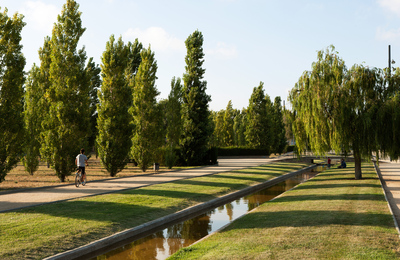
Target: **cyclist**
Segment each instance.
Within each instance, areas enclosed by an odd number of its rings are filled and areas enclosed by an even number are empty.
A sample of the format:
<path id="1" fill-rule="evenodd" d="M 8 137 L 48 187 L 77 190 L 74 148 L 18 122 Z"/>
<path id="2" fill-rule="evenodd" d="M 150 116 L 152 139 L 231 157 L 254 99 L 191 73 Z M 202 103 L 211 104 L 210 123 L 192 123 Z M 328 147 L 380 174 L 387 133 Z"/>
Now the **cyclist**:
<path id="1" fill-rule="evenodd" d="M 85 163 L 87 167 L 88 165 L 88 161 L 87 163 L 88 158 L 84 154 L 85 151 L 84 148 L 82 148 L 79 155 L 77 155 L 75 162 L 75 163 L 81 172 L 82 176 L 81 181 L 85 180 Z"/>

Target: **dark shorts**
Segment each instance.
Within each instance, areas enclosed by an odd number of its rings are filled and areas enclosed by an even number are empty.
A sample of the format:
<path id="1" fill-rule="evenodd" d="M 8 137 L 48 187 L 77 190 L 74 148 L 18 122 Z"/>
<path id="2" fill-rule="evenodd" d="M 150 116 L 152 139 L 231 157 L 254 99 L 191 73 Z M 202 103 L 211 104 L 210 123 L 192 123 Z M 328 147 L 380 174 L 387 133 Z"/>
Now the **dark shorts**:
<path id="1" fill-rule="evenodd" d="M 80 171 L 81 169 L 81 174 L 84 175 L 85 173 L 85 167 L 83 167 L 79 166 Z"/>

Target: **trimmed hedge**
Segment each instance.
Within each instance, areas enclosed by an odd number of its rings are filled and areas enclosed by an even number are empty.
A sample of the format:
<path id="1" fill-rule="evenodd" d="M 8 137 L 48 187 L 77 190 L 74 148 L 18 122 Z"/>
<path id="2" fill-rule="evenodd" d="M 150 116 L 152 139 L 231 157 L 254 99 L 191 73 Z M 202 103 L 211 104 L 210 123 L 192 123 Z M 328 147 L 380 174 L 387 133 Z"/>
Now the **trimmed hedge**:
<path id="1" fill-rule="evenodd" d="M 268 149 L 256 149 L 241 147 L 224 147 L 222 148 L 218 148 L 218 156 L 267 156 L 270 154 L 269 153 Z"/>

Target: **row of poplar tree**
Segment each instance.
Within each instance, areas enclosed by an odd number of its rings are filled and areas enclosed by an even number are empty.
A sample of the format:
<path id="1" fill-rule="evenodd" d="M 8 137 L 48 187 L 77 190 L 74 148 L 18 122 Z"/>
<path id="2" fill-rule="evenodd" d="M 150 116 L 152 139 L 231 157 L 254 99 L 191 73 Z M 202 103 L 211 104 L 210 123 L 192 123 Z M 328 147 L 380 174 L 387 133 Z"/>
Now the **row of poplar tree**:
<path id="1" fill-rule="evenodd" d="M 158 91 L 155 85 L 157 68 L 155 57 L 150 47 L 144 48 L 138 40 L 126 43 L 111 36 L 102 55 L 100 67 L 94 63 L 93 58 L 87 58 L 85 48 L 77 49 L 78 42 L 85 30 L 82 26 L 81 15 L 77 1 L 67 0 L 54 26 L 51 37 L 46 37 L 43 46 L 39 51 L 40 65 L 34 64 L 26 77 L 24 71 L 25 59 L 21 51 L 21 31 L 25 24 L 22 15 L 16 14 L 12 17 L 7 16 L 7 8 L 0 16 L 0 183 L 21 158 L 26 170 L 32 174 L 37 170 L 39 157 L 48 162 L 62 181 L 75 170 L 75 156 L 82 147 L 95 147 L 103 165 L 112 177 L 125 167 L 129 158 L 133 158 L 143 171 L 162 156 L 171 168 L 179 155 L 187 165 L 200 165 L 207 162 L 207 153 L 211 146 L 245 146 L 280 151 L 284 141 L 280 98 L 271 103 L 268 95 L 264 94 L 263 83 L 254 89 L 248 108 L 241 111 L 233 110 L 230 102 L 226 110 L 215 113 L 209 110 L 210 96 L 206 94 L 206 82 L 203 78 L 204 72 L 203 34 L 197 30 L 185 40 L 187 50 L 184 78 L 172 78 L 169 99 L 157 102 Z"/>
<path id="2" fill-rule="evenodd" d="M 263 149 L 268 153 L 282 153 L 286 147 L 288 138 L 286 134 L 284 120 L 286 114 L 281 105 L 282 102 L 280 96 L 276 96 L 273 103 L 268 94 L 264 93 L 264 83 L 260 82 L 259 86 L 254 88 L 250 98 L 248 107 L 241 110 L 234 109 L 230 100 L 225 110 L 221 110 L 216 112 L 212 112 L 214 131 L 211 140 L 212 145 L 216 147 L 247 147 L 259 149 Z"/>

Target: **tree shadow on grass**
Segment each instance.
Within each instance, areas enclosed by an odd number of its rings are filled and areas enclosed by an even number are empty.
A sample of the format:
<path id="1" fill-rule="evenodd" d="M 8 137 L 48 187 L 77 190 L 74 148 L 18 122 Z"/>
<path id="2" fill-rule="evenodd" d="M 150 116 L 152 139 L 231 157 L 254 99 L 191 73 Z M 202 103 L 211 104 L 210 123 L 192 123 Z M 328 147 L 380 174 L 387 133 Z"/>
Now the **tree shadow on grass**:
<path id="1" fill-rule="evenodd" d="M 339 177 L 335 178 L 321 178 L 313 180 L 313 181 L 318 182 L 338 181 L 353 181 L 352 184 L 347 184 L 354 186 L 353 184 L 357 184 L 363 181 L 370 180 L 376 180 L 380 179 L 378 177 L 374 178 L 368 178 L 358 179 L 358 180 L 353 177 Z M 324 177 L 326 176 L 325 174 Z M 337 176 L 339 175 L 334 175 Z M 331 176 L 333 176 L 332 174 Z"/>
<path id="2" fill-rule="evenodd" d="M 378 184 L 357 183 L 347 184 L 349 183 L 343 184 L 338 183 L 332 184 L 308 184 L 308 183 L 304 185 L 300 185 L 300 186 L 296 188 L 296 190 L 300 190 L 313 189 L 311 190 L 319 189 L 338 188 L 358 187 L 369 188 L 378 188 L 382 186 Z"/>
<path id="3" fill-rule="evenodd" d="M 248 169 L 245 169 L 232 171 L 232 173 L 243 174 L 252 174 L 257 175 L 255 174 L 261 175 L 265 175 L 267 174 L 277 176 L 286 173 L 293 172 L 291 171 L 280 169 L 270 169 L 266 170 L 266 169 L 261 171 L 257 169 L 251 168 Z M 295 171 L 294 169 L 293 171 Z"/>
<path id="4" fill-rule="evenodd" d="M 71 221 L 78 220 L 85 220 L 112 223 L 115 225 L 120 225 L 124 228 L 135 226 L 181 210 L 190 206 L 186 200 L 182 200 L 182 203 L 174 203 L 174 199 L 178 198 L 191 198 L 192 201 L 201 201 L 215 198 L 216 196 L 202 194 L 200 193 L 151 190 L 137 190 L 133 193 L 119 193 L 124 196 L 124 202 L 113 201 L 112 198 L 107 201 L 98 200 L 94 197 L 80 200 L 74 200 L 43 205 L 30 208 L 22 209 L 18 212 L 24 214 L 42 214 L 71 219 Z M 145 200 L 147 205 L 141 201 Z M 126 226 L 123 224 L 130 223 Z"/>
<path id="5" fill-rule="evenodd" d="M 214 177 L 220 179 L 225 179 L 230 180 L 228 179 L 235 180 L 251 181 L 262 182 L 267 181 L 273 178 L 265 178 L 268 176 L 276 177 L 279 176 L 283 175 L 281 174 L 264 174 L 265 176 L 264 178 L 260 177 L 243 176 L 227 175 L 219 175 Z M 224 184 L 226 184 L 225 182 Z"/>
<path id="6" fill-rule="evenodd" d="M 211 182 L 188 180 L 182 180 L 173 184 L 191 185 L 186 187 L 186 190 L 171 190 L 155 188 L 157 186 L 151 186 L 117 192 L 107 195 L 106 201 L 101 200 L 103 195 L 68 201 L 41 205 L 39 206 L 19 210 L 20 213 L 34 214 L 38 213 L 43 214 L 60 217 L 83 220 L 94 220 L 104 222 L 112 222 L 118 225 L 120 220 L 126 219 L 130 221 L 133 219 L 137 220 L 131 225 L 140 224 L 170 214 L 188 207 L 195 203 L 199 203 L 211 200 L 216 198 L 230 190 L 238 190 L 249 186 L 239 182 L 235 183 Z M 216 190 L 213 194 L 207 194 L 207 187 L 217 187 L 221 191 Z M 124 198 L 122 202 L 114 199 L 117 195 L 122 195 Z M 144 200 L 148 201 L 149 205 L 142 205 Z M 183 202 L 177 204 L 176 199 Z"/>
<path id="7" fill-rule="evenodd" d="M 275 171 L 281 171 L 285 172 L 292 171 L 300 170 L 302 168 L 299 166 L 291 166 L 287 164 L 266 164 L 268 165 L 263 165 L 249 168 L 238 170 L 235 171 L 239 172 L 249 170 L 258 170 L 266 171 L 270 170 Z"/>
<path id="8" fill-rule="evenodd" d="M 318 200 L 325 201 L 341 200 L 358 201 L 380 201 L 384 200 L 384 195 L 382 194 L 348 194 L 326 195 L 301 195 L 293 194 L 293 197 L 292 195 L 288 195 L 283 197 L 281 197 L 275 202 L 285 202 L 306 201 L 320 201 Z"/>
<path id="9" fill-rule="evenodd" d="M 311 227 L 333 225 L 348 225 L 371 226 L 378 226 L 386 228 L 394 228 L 394 224 L 392 216 L 389 214 L 373 213 L 358 213 L 342 211 L 326 211 L 322 210 L 310 211 L 295 210 L 291 211 L 267 212 L 253 212 L 236 221 L 231 225 L 227 227 L 224 231 L 236 229 L 268 228 L 283 227 Z"/>

